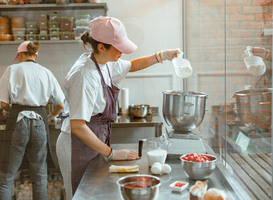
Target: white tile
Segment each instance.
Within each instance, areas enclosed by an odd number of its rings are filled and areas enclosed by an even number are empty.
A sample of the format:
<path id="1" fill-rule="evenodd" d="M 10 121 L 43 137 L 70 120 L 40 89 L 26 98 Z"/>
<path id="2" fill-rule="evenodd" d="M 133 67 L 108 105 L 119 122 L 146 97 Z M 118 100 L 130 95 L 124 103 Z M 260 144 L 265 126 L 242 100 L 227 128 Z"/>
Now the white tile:
<path id="1" fill-rule="evenodd" d="M 158 18 L 159 21 L 161 21 L 160 19 L 162 18 L 163 14 L 163 7 L 159 4 L 154 4 L 152 5 L 146 5 L 142 7 L 143 13 L 143 18 Z"/>
<path id="2" fill-rule="evenodd" d="M 129 0 L 131 1 L 126 0 L 122 0 L 122 4 L 121 9 L 124 14 L 123 17 L 126 18 L 132 18 L 132 17 L 136 18 L 143 14 L 142 11 L 143 13 L 141 2 L 138 0 Z"/>
<path id="3" fill-rule="evenodd" d="M 59 66 L 60 68 L 63 62 L 62 59 L 63 61 L 63 52 L 61 51 L 48 51 L 46 52 L 45 52 L 41 55 L 42 57 L 40 61 L 39 62 L 43 64 L 41 65 L 48 64 L 46 65 L 51 64 L 59 64 Z"/>
<path id="4" fill-rule="evenodd" d="M 182 12 L 182 1 L 175 1 L 163 0 L 163 11 L 162 13 L 164 17 L 174 16 L 176 17 L 180 17 L 182 13 L 181 10 Z"/>
<path id="5" fill-rule="evenodd" d="M 10 52 L 14 54 L 15 55 L 16 55 L 19 45 L 20 44 L 16 45 L 18 44 L 14 45 L 16 44 L 13 44 L 9 45 L 0 45 L 1 47 L 1 53 L 2 51 L 6 52 Z"/>
<path id="6" fill-rule="evenodd" d="M 3 51 L 5 52 L 1 52 L 2 57 L 1 61 L 1 65 L 8 65 L 8 66 L 12 64 L 15 64 L 14 59 L 16 55 L 17 54 L 13 52 L 9 52 Z"/>

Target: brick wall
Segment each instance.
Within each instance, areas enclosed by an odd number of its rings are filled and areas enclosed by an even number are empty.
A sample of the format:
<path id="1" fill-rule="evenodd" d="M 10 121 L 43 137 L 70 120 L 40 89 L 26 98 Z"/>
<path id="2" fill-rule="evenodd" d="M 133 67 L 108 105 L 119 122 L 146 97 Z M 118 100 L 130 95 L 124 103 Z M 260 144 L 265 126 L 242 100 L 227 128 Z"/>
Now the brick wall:
<path id="1" fill-rule="evenodd" d="M 194 72 L 194 76 L 187 80 L 188 86 L 188 90 L 196 90 L 208 94 L 207 108 L 209 109 L 199 130 L 207 130 L 212 121 L 212 105 L 224 104 L 226 99 L 227 103 L 236 102 L 232 97 L 234 92 L 241 90 L 247 85 L 255 85 L 259 81 L 260 77 L 253 77 L 248 73 L 243 59 L 247 56 L 244 52 L 247 46 L 255 46 L 264 47 L 268 49 L 272 49 L 272 37 L 261 36 L 261 28 L 264 22 L 272 17 L 272 2 L 267 5 L 262 5 L 265 0 L 212 0 L 192 0 L 187 2 L 186 10 L 187 14 L 187 59 L 191 62 Z M 266 62 L 267 69 L 272 68 L 270 62 Z M 270 74 L 265 77 L 271 80 L 271 71 L 267 70 Z M 260 81 L 257 85 L 260 87 L 269 87 L 262 85 Z"/>

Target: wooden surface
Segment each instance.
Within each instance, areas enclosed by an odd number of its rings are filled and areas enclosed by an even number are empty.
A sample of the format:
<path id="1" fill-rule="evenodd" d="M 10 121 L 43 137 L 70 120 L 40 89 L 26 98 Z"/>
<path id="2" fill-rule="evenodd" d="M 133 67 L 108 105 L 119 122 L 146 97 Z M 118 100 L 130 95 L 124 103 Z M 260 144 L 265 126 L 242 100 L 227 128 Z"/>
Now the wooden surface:
<path id="1" fill-rule="evenodd" d="M 271 153 L 264 154 L 260 154 L 248 153 L 250 154 L 242 153 L 231 153 L 227 155 L 226 160 L 228 164 L 232 167 L 234 173 L 242 184 L 245 190 L 253 199 L 262 200 L 267 200 L 271 199 L 272 174 L 272 166 Z"/>

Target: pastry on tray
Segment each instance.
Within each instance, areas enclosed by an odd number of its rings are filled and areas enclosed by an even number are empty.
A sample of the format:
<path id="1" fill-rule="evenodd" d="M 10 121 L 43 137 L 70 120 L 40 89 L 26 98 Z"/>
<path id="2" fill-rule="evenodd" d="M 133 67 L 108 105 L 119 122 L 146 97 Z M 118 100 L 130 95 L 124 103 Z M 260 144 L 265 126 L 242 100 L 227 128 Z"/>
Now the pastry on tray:
<path id="1" fill-rule="evenodd" d="M 203 200 L 203 198 L 207 190 L 207 183 L 205 182 L 200 181 L 196 181 L 195 185 L 191 186 L 190 190 L 189 193 L 190 191 L 190 196 L 189 200 Z"/>

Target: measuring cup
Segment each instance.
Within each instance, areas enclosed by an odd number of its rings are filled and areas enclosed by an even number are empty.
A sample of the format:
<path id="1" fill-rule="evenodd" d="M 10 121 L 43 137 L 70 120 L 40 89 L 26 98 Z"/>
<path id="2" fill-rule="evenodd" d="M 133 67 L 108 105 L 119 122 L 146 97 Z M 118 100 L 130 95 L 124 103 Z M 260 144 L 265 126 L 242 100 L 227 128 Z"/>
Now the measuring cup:
<path id="1" fill-rule="evenodd" d="M 245 63 L 248 71 L 252 76 L 257 76 L 255 77 L 261 76 L 265 73 L 266 69 L 265 63 L 264 62 L 262 58 L 258 56 L 253 56 L 253 53 L 250 51 L 251 47 L 252 46 L 248 46 L 247 49 L 246 51 L 245 49 L 245 53 L 249 55 L 249 57 L 246 57 L 244 60 Z"/>
<path id="2" fill-rule="evenodd" d="M 182 78 L 187 78 L 191 76 L 193 71 L 190 63 L 187 59 L 183 59 L 183 57 L 182 59 L 183 53 L 179 53 L 178 55 L 177 53 L 177 58 L 175 58 L 172 60 L 174 67 L 175 71 L 177 75 L 178 76 Z M 180 52 L 180 48 L 176 48 L 179 50 Z"/>
<path id="3" fill-rule="evenodd" d="M 170 143 L 169 140 L 168 140 L 162 136 L 158 137 L 154 137 L 145 139 L 140 139 L 139 142 L 139 147 L 138 151 L 139 157 L 142 157 L 142 150 L 143 142 L 147 143 L 146 144 L 147 153 L 148 161 L 150 167 L 156 162 L 158 162 L 162 164 L 162 166 L 165 162 L 167 155 L 168 145 L 169 147 Z"/>

